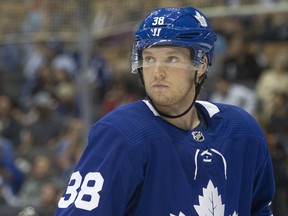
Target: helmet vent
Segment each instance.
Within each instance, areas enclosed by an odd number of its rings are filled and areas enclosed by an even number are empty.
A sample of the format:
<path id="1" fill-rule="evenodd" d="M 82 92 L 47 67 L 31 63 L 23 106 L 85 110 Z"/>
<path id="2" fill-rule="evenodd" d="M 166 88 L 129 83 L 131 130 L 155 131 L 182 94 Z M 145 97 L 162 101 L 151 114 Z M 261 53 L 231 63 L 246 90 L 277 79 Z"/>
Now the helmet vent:
<path id="1" fill-rule="evenodd" d="M 150 28 L 163 28 L 167 27 L 167 25 L 151 25 Z"/>
<path id="2" fill-rule="evenodd" d="M 177 38 L 196 38 L 201 34 L 197 32 L 194 33 L 189 33 L 181 34 L 177 35 Z"/>

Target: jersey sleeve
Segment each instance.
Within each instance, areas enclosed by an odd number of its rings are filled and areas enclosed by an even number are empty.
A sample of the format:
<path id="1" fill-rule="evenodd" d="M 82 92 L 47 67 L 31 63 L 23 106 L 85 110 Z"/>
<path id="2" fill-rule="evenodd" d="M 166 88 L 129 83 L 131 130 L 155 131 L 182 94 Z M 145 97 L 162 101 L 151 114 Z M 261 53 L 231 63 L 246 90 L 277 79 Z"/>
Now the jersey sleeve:
<path id="1" fill-rule="evenodd" d="M 269 216 L 273 215 L 270 208 L 271 203 L 274 195 L 275 189 L 274 176 L 273 172 L 272 163 L 266 141 L 263 141 L 264 144 L 260 150 L 257 156 L 260 160 L 258 168 L 256 172 L 254 183 L 253 197 L 252 204 L 252 208 L 251 215 L 256 216 Z"/>
<path id="2" fill-rule="evenodd" d="M 60 200 L 54 216 L 61 216 L 76 215 L 86 216 L 90 215 L 97 216 L 110 216 L 124 215 L 130 199 L 137 187 L 141 183 L 142 177 L 141 168 L 134 168 L 141 165 L 133 160 L 138 157 L 133 155 L 131 150 L 124 137 L 118 129 L 112 125 L 104 124 L 96 124 L 89 133 L 88 144 L 81 157 L 75 170 L 71 176 L 70 181 L 66 190 Z"/>

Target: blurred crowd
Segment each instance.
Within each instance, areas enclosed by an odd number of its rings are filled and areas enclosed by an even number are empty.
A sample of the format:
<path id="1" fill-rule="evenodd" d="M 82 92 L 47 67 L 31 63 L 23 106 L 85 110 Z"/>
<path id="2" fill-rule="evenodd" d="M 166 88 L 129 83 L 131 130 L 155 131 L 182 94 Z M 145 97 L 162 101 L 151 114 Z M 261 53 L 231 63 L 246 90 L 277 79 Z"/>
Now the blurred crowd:
<path id="1" fill-rule="evenodd" d="M 0 215 L 53 215 L 53 211 L 86 144 L 83 115 L 86 105 L 81 94 L 81 83 L 84 79 L 78 79 L 83 75 L 81 71 L 81 54 L 76 44 L 70 42 L 60 41 L 47 42 L 39 39 L 33 43 L 24 45 L 12 44 L 7 44 L 0 46 Z M 254 116 L 261 125 L 267 138 L 274 167 L 277 191 L 272 205 L 275 216 L 288 216 L 288 49 L 288 26 L 287 13 L 254 16 L 215 18 L 211 20 L 218 37 L 213 65 L 209 70 L 208 77 L 199 99 L 236 105 L 241 107 Z M 88 69 L 85 73 L 85 86 L 91 94 L 90 99 L 92 108 L 91 121 L 95 122 L 108 112 L 119 106 L 143 98 L 145 94 L 137 76 L 131 75 L 129 65 L 129 54 L 133 37 L 130 31 L 122 34 L 95 41 L 90 56 Z"/>
<path id="2" fill-rule="evenodd" d="M 145 16 L 147 12 L 157 7 L 178 6 L 191 6 L 191 1 L 187 0 L 165 0 L 151 1 L 133 0 L 135 1 L 127 0 L 120 1 L 116 0 L 104 1 L 84 0 L 80 1 L 74 0 L 66 0 L 65 5 L 62 1 L 54 0 L 2 0 L 0 10 L 0 37 L 7 35 L 11 35 L 23 33 L 28 34 L 32 32 L 77 32 L 79 29 L 79 22 L 85 20 L 91 22 L 94 29 L 112 26 L 122 25 L 128 23 L 132 23 Z M 203 7 L 223 7 L 221 6 L 235 7 L 241 5 L 253 5 L 258 4 L 271 6 L 275 3 L 283 3 L 288 2 L 285 0 L 209 0 L 205 1 L 194 1 L 193 6 L 198 8 Z"/>

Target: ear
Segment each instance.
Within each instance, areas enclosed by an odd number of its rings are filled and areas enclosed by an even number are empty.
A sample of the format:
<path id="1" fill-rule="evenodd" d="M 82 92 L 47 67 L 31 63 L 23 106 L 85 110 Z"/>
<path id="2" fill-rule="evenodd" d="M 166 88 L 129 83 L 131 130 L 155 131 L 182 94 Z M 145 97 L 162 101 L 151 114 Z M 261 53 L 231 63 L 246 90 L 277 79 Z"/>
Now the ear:
<path id="1" fill-rule="evenodd" d="M 208 58 L 205 54 L 205 56 L 203 56 L 203 62 L 204 62 L 201 67 L 198 71 L 197 74 L 198 78 L 201 77 L 206 73 L 208 65 Z"/>

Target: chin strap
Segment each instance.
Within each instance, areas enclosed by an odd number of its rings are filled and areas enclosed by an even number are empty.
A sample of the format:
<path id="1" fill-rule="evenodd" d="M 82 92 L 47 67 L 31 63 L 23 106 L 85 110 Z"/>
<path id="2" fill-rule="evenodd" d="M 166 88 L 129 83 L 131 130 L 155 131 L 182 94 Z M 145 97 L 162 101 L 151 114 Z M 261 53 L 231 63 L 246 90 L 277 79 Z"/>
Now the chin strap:
<path id="1" fill-rule="evenodd" d="M 195 71 L 194 81 L 195 85 L 195 95 L 193 100 L 191 104 L 185 111 L 180 114 L 176 115 L 170 115 L 166 113 L 164 113 L 158 110 L 149 96 L 148 97 L 148 98 L 150 101 L 155 110 L 162 116 L 166 118 L 175 119 L 175 118 L 179 118 L 185 115 L 191 110 L 194 105 L 197 98 L 200 92 L 200 90 L 204 82 L 207 77 L 207 75 L 205 75 L 198 83 L 197 80 L 197 71 Z"/>

